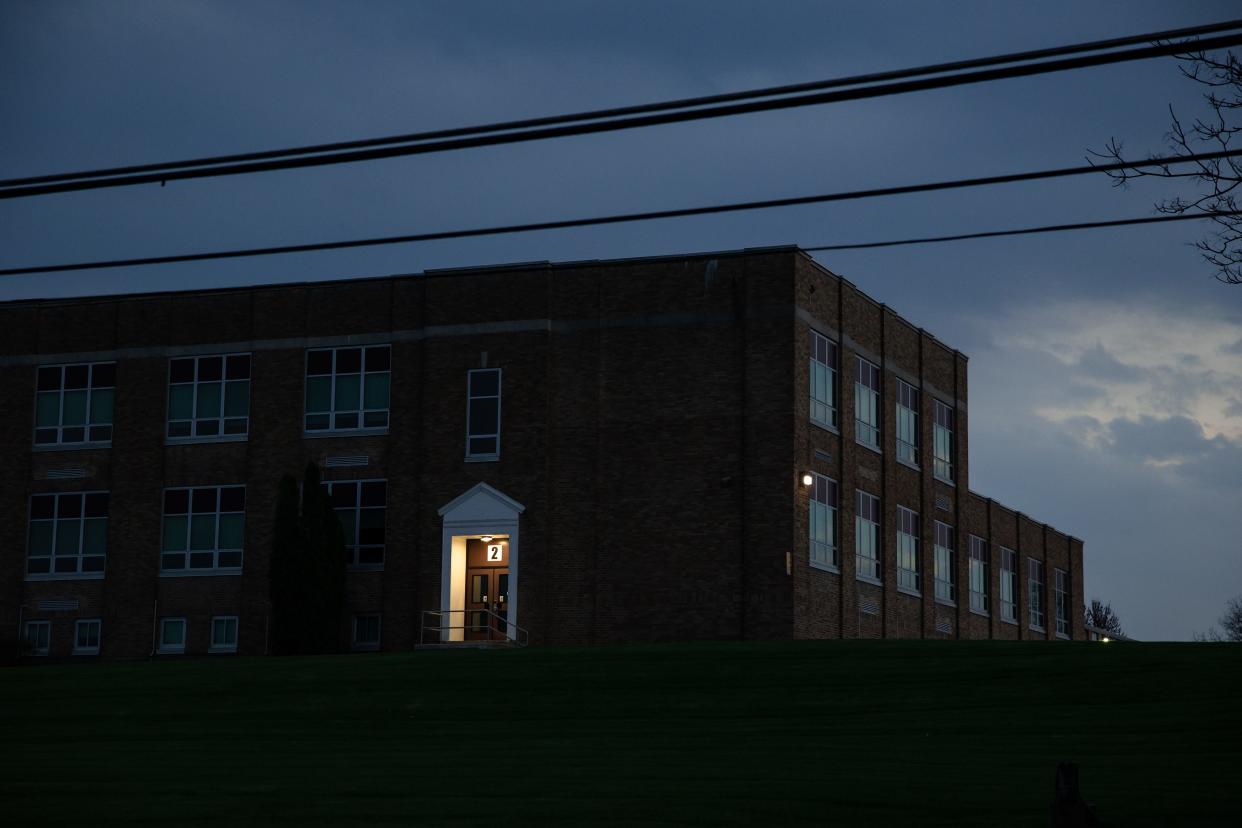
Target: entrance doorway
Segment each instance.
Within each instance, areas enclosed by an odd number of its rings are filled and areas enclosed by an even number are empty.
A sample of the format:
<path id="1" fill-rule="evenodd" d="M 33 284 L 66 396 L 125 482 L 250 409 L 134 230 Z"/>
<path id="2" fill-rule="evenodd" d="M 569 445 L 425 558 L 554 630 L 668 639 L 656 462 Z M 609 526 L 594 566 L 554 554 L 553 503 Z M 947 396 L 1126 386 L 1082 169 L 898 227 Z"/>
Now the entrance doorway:
<path id="1" fill-rule="evenodd" d="M 525 506 L 484 483 L 479 483 L 438 510 L 443 520 L 440 609 L 433 611 L 442 642 L 495 639 L 515 641 L 526 633 L 520 626 L 519 601 L 519 523 Z"/>
<path id="2" fill-rule="evenodd" d="M 466 542 L 466 593 L 464 603 L 466 619 L 465 640 L 503 640 L 507 636 L 510 582 L 509 561 L 509 543 L 507 537 L 484 536 L 478 539 L 468 538 Z"/>

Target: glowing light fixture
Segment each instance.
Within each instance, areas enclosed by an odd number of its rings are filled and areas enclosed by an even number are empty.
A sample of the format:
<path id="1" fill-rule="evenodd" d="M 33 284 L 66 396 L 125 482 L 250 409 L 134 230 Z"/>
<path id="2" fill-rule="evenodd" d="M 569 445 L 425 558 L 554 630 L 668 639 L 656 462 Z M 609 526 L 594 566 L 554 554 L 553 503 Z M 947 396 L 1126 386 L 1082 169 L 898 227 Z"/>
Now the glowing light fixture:
<path id="1" fill-rule="evenodd" d="M 481 540 L 485 543 L 489 543 L 493 540 L 493 536 L 489 535 L 482 535 Z"/>
<path id="2" fill-rule="evenodd" d="M 813 475 L 808 472 L 803 474 L 801 480 L 803 485 L 808 487 L 812 485 L 814 481 Z"/>
<path id="3" fill-rule="evenodd" d="M 1112 640 L 1108 637 L 1106 636 L 1101 639 L 1102 643 L 1108 643 Z"/>

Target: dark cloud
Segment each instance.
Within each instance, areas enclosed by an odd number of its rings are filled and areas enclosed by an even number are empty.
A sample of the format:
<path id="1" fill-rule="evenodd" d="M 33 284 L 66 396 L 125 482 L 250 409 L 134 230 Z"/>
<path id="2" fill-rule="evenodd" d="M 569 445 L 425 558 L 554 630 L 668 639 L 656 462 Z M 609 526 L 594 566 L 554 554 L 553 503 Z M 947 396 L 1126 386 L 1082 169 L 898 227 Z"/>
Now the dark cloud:
<path id="1" fill-rule="evenodd" d="M 1077 370 L 1088 377 L 1101 380 L 1119 382 L 1134 382 L 1143 378 L 1145 372 L 1141 368 L 1123 363 L 1098 341 L 1095 345 L 1084 352 L 1077 362 Z"/>
<path id="2" fill-rule="evenodd" d="M 1242 339 L 1240 339 L 1235 342 L 1228 345 L 1222 346 L 1219 350 L 1225 354 L 1231 354 L 1242 355 Z"/>
<path id="3" fill-rule="evenodd" d="M 1167 463 L 1180 475 L 1219 487 L 1242 490 L 1242 446 L 1220 434 L 1208 439 L 1199 422 L 1184 416 L 1158 418 L 1144 415 L 1136 419 L 1115 419 L 1108 423 L 1107 431 L 1112 450 L 1120 457 L 1141 462 Z"/>
<path id="4" fill-rule="evenodd" d="M 1242 399 L 1236 398 L 1232 398 L 1227 403 L 1224 413 L 1225 417 L 1242 417 Z"/>

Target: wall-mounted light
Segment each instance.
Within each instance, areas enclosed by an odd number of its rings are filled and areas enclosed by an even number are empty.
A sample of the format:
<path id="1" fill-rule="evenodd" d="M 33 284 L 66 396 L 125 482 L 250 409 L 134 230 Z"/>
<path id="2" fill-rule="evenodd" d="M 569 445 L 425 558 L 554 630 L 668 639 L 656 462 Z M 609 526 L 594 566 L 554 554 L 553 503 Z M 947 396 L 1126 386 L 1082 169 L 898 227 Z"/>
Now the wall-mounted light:
<path id="1" fill-rule="evenodd" d="M 814 484 L 814 479 L 811 473 L 808 472 L 803 474 L 801 480 L 803 485 L 809 487 Z"/>
<path id="2" fill-rule="evenodd" d="M 493 536 L 489 535 L 482 535 L 481 540 L 485 543 L 489 543 L 493 540 Z"/>
<path id="3" fill-rule="evenodd" d="M 1106 636 L 1101 639 L 1102 643 L 1110 643 L 1111 639 Z"/>

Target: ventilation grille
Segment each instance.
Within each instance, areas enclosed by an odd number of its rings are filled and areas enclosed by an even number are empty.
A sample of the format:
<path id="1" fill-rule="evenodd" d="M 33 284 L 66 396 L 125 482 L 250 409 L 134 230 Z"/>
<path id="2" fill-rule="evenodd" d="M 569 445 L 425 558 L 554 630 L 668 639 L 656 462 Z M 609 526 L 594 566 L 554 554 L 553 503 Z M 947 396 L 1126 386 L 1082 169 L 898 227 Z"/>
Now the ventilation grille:
<path id="1" fill-rule="evenodd" d="M 935 502 L 936 508 L 946 511 L 951 511 L 951 506 L 949 498 L 947 496 L 938 494 L 935 498 Z"/>
<path id="2" fill-rule="evenodd" d="M 79 609 L 79 601 L 75 600 L 44 600 L 37 602 L 36 607 L 38 611 L 73 611 Z"/>
<path id="3" fill-rule="evenodd" d="M 936 631 L 940 633 L 951 634 L 952 630 L 952 622 L 947 619 L 941 619 L 936 622 Z"/>
<path id="4" fill-rule="evenodd" d="M 879 615 L 880 609 L 878 602 L 868 599 L 863 599 L 860 603 L 860 609 L 862 613 L 870 615 Z"/>
<path id="5" fill-rule="evenodd" d="M 369 456 L 365 455 L 345 455 L 341 456 L 330 456 L 325 459 L 325 467 L 330 468 L 355 467 L 364 467 L 369 465 Z"/>
<path id="6" fill-rule="evenodd" d="M 88 477 L 87 469 L 83 467 L 66 467 L 62 468 L 50 469 L 41 474 L 41 478 L 50 480 L 67 479 L 78 479 Z"/>

